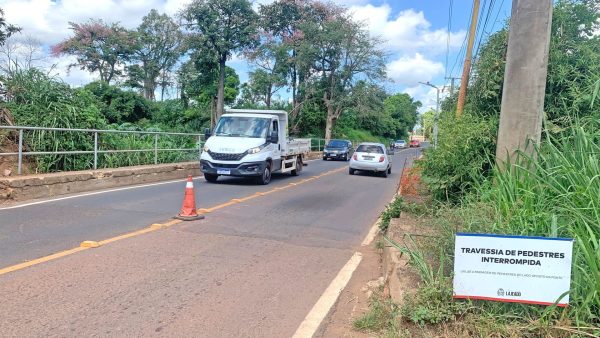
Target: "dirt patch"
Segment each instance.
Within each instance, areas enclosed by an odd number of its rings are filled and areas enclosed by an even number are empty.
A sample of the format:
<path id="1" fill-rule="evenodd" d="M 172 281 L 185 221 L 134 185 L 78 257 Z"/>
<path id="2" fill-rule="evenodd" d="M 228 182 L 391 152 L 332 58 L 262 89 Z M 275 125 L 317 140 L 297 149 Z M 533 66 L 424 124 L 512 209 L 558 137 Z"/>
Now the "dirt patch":
<path id="1" fill-rule="evenodd" d="M 13 131 L 4 130 L 0 130 L 0 153 L 18 153 L 18 133 Z M 18 172 L 18 157 L 15 155 L 4 155 L 0 157 L 0 177 L 16 176 Z M 35 172 L 29 168 L 33 168 L 35 163 L 31 162 L 28 158 L 24 157 L 22 165 L 22 174 L 31 174 Z"/>

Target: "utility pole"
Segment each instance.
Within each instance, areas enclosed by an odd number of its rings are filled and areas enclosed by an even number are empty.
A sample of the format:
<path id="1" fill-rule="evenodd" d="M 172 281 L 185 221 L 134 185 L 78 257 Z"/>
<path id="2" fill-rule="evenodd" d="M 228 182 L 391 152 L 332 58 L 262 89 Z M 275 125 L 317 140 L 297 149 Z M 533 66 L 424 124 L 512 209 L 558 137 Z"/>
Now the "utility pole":
<path id="1" fill-rule="evenodd" d="M 553 0 L 513 0 L 509 32 L 499 128 L 496 154 L 497 162 L 500 166 L 507 160 L 514 164 L 516 151 L 520 150 L 533 155 L 533 148 L 530 142 L 539 143 L 541 136 L 542 121 L 547 71 L 552 18 Z"/>
<path id="2" fill-rule="evenodd" d="M 461 80 L 457 105 L 456 113 L 456 117 L 460 117 L 464 106 L 469 79 L 469 75 L 471 66 L 472 52 L 475 36 L 478 16 L 479 12 L 479 0 L 474 0 L 473 9 L 467 46 L 466 53 Z"/>
<path id="3" fill-rule="evenodd" d="M 447 77 L 444 79 L 452 81 L 451 82 L 450 89 L 450 96 L 452 96 L 454 94 L 455 82 L 456 79 L 460 79 L 461 78 L 451 77 Z"/>
<path id="4" fill-rule="evenodd" d="M 435 89 L 436 89 L 437 95 L 436 105 L 436 109 L 434 117 L 433 134 L 433 145 L 434 149 L 437 145 L 438 127 L 439 112 L 440 104 L 440 88 L 432 84 L 428 81 L 429 82 L 418 82 L 421 84 L 429 86 Z"/>

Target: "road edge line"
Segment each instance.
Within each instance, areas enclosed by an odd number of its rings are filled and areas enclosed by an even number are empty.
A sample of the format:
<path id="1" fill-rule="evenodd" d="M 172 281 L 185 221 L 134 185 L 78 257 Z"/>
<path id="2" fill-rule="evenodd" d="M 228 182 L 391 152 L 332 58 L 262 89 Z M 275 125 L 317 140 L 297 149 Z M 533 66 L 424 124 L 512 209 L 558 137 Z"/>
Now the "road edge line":
<path id="1" fill-rule="evenodd" d="M 138 184 L 119 188 L 115 188 L 97 191 L 82 193 L 70 196 L 58 197 L 56 198 L 20 204 L 4 207 L 0 207 L 0 211 L 7 210 L 16 209 L 29 206 L 43 204 L 82 197 L 84 197 L 96 195 L 113 192 L 128 190 L 147 187 L 169 184 L 181 182 L 184 178 L 179 179 L 145 184 Z M 204 177 L 203 175 L 196 176 L 192 178 L 195 180 Z"/>
<path id="2" fill-rule="evenodd" d="M 374 223 L 366 236 L 361 244 L 361 247 L 364 247 L 370 245 L 378 234 L 379 232 L 379 226 L 383 218 L 379 217 L 375 223 Z"/>
<path id="3" fill-rule="evenodd" d="M 295 338 L 306 338 L 311 337 L 315 334 L 322 322 L 325 318 L 350 280 L 354 272 L 357 268 L 362 260 L 362 254 L 356 251 L 353 255 L 338 273 L 304 319 L 297 329 L 292 337 Z"/>

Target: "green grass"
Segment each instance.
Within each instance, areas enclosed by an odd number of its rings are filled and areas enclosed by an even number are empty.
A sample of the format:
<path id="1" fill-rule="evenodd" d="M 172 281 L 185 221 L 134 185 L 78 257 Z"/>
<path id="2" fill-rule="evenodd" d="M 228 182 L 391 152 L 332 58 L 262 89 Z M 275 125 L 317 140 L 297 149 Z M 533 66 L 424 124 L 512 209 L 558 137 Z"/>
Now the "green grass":
<path id="1" fill-rule="evenodd" d="M 403 198 L 398 194 L 391 203 L 387 205 L 385 210 L 381 216 L 382 220 L 379 226 L 380 230 L 383 232 L 387 231 L 389 225 L 392 218 L 396 218 L 400 217 L 401 212 L 403 203 Z"/>
<path id="2" fill-rule="evenodd" d="M 510 170 L 493 169 L 493 176 L 489 179 L 482 176 L 474 187 L 474 191 L 457 204 L 435 205 L 429 208 L 403 203 L 389 206 L 384 213 L 385 219 L 397 213 L 397 208 L 423 216 L 427 225 L 432 225 L 436 235 L 423 240 L 406 237 L 401 244 L 385 239 L 409 257 L 409 262 L 422 279 L 415 294 L 406 298 L 398 313 L 399 320 L 421 326 L 425 330 L 448 328 L 469 336 L 528 337 L 569 337 L 600 336 L 600 121 L 587 121 L 576 123 L 562 134 L 546 137 L 536 152 L 535 158 L 522 154 L 517 162 Z M 451 284 L 453 260 L 454 234 L 458 231 L 501 234 L 574 238 L 572 280 L 569 307 L 564 308 L 479 301 L 453 301 Z"/>
<path id="3" fill-rule="evenodd" d="M 396 305 L 388 301 L 380 299 L 380 297 L 375 296 L 370 299 L 370 304 L 369 311 L 354 321 L 353 326 L 355 330 L 374 332 L 382 330 L 391 326 L 395 326 L 394 320 L 395 321 L 397 309 Z"/>

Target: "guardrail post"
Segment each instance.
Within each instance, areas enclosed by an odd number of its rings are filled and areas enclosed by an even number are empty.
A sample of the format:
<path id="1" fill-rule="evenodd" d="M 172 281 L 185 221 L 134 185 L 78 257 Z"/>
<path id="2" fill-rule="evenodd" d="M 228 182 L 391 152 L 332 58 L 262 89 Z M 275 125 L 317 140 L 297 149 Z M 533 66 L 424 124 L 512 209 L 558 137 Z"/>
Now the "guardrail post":
<path id="1" fill-rule="evenodd" d="M 158 162 L 158 135 L 160 134 L 155 134 L 154 137 L 154 164 L 156 165 Z"/>
<path id="2" fill-rule="evenodd" d="M 98 157 L 98 133 L 96 130 L 94 133 L 94 162 L 93 167 L 95 171 L 97 169 Z"/>
<path id="3" fill-rule="evenodd" d="M 21 175 L 22 173 L 22 167 L 23 147 L 23 131 L 21 128 L 19 131 L 18 150 L 18 175 Z"/>
<path id="4" fill-rule="evenodd" d="M 317 151 L 321 151 L 321 139 L 318 139 L 318 147 Z"/>

